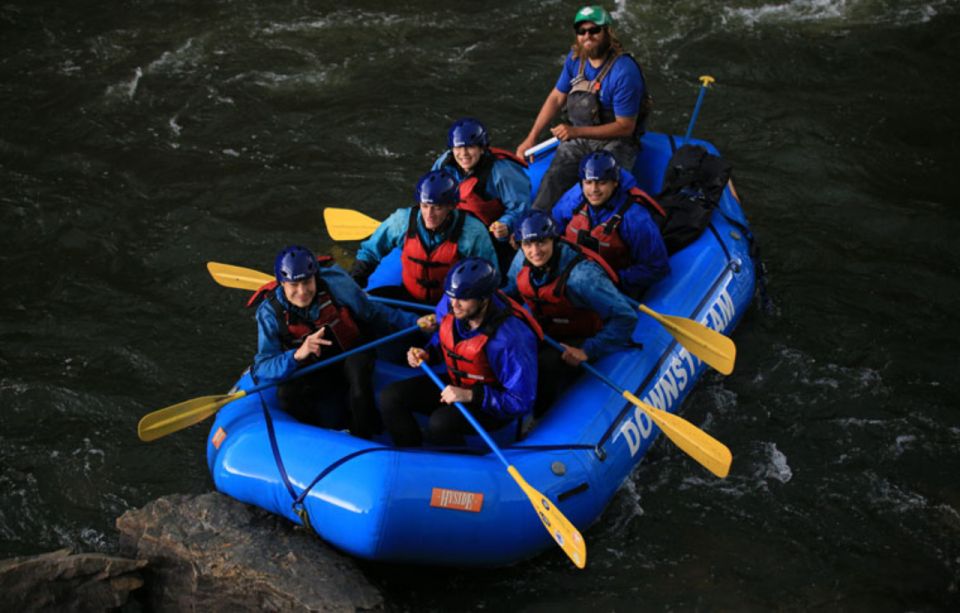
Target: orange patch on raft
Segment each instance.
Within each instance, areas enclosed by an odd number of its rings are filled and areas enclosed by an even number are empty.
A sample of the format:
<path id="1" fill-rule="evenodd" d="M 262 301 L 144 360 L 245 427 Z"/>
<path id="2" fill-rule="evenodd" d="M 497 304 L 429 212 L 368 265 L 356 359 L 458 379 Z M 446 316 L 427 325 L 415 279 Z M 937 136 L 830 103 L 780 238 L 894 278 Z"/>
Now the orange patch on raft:
<path id="1" fill-rule="evenodd" d="M 480 512 L 483 501 L 483 494 L 442 488 L 433 488 L 431 497 L 430 506 L 435 507 L 456 510 L 471 512 Z"/>
<path id="2" fill-rule="evenodd" d="M 219 449 L 223 441 L 227 435 L 226 431 L 221 427 L 219 427 L 213 437 L 211 441 L 213 445 L 216 449 Z"/>

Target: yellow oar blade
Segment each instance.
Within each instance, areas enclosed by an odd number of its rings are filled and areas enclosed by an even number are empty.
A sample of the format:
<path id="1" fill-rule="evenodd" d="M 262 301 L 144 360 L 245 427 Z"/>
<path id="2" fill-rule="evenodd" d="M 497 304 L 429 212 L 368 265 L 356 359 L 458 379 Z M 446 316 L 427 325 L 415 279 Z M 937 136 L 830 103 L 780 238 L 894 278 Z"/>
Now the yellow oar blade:
<path id="1" fill-rule="evenodd" d="M 335 240 L 362 240 L 371 235 L 379 226 L 381 222 L 355 210 L 328 207 L 323 210 L 324 219 L 329 235 Z"/>
<path id="2" fill-rule="evenodd" d="M 207 267 L 209 272 L 215 281 L 219 284 L 226 287 L 255 291 L 265 284 L 273 280 L 273 277 L 257 270 L 215 262 L 208 262 Z"/>
<path id="3" fill-rule="evenodd" d="M 138 424 L 138 435 L 141 440 L 147 442 L 155 440 L 200 422 L 214 414 L 223 406 L 232 401 L 245 396 L 246 392 L 242 390 L 231 394 L 199 397 L 176 404 L 145 415 Z"/>
<path id="4" fill-rule="evenodd" d="M 524 492 L 536 510 L 541 521 L 552 537 L 578 568 L 583 569 L 586 563 L 586 544 L 580 533 L 566 517 L 542 494 L 527 483 L 512 464 L 507 470 Z"/>
<path id="5" fill-rule="evenodd" d="M 638 308 L 661 323 L 681 345 L 704 362 L 723 374 L 727 375 L 733 372 L 736 355 L 736 346 L 730 338 L 691 319 L 676 316 L 664 315 L 656 312 L 641 303 Z"/>
<path id="6" fill-rule="evenodd" d="M 629 391 L 625 389 L 622 394 L 628 401 L 641 408 L 664 433 L 672 441 L 680 448 L 715 475 L 724 479 L 729 473 L 730 466 L 732 462 L 732 454 L 726 446 L 678 415 L 673 414 L 656 408 L 642 401 Z"/>

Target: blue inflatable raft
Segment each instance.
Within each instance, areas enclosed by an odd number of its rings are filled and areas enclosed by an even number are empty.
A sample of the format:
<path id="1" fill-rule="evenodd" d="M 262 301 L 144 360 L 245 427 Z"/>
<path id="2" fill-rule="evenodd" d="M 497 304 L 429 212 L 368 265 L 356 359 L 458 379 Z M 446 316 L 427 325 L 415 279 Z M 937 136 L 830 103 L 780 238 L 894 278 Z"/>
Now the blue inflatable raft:
<path id="1" fill-rule="evenodd" d="M 301 424 L 276 408 L 275 388 L 231 402 L 219 411 L 207 442 L 208 463 L 216 488 L 227 495 L 312 527 L 324 540 L 350 554 L 372 560 L 465 566 L 505 566 L 555 546 L 529 501 L 495 456 L 478 441 L 462 451 L 399 448 Z M 515 426 L 494 433 L 506 457 L 533 487 L 547 496 L 582 532 L 596 521 L 618 488 L 630 474 L 660 432 L 646 415 L 595 377 L 584 373 L 520 441 Z M 728 186 L 707 230 L 693 243 L 670 257 L 672 272 L 648 291 L 643 302 L 659 313 L 688 317 L 729 335 L 751 302 L 755 287 L 755 265 L 750 256 L 750 234 L 741 207 Z M 644 347 L 609 356 L 595 364 L 599 371 L 646 402 L 666 411 L 676 412 L 707 366 L 679 345 L 655 320 L 641 313 L 633 338 Z M 649 132 L 633 172 L 648 193 L 658 193 L 672 149 L 673 138 Z M 378 389 L 396 380 L 421 374 L 407 366 L 378 361 L 375 378 Z M 371 279 L 371 285 L 398 282 L 400 257 L 387 258 Z M 550 160 L 550 155 L 531 164 L 529 172 L 535 190 Z M 246 390 L 254 385 L 246 374 L 237 385 Z M 708 142 L 695 141 L 716 153 Z"/>

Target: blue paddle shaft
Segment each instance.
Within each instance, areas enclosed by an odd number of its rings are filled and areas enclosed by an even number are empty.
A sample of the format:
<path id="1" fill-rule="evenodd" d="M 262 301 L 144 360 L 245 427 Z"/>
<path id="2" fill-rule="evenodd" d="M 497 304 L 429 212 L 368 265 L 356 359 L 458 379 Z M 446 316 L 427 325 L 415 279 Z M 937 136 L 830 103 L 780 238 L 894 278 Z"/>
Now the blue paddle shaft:
<path id="1" fill-rule="evenodd" d="M 406 301 L 371 295 L 367 295 L 369 300 L 375 302 L 403 308 L 408 308 L 412 310 L 425 311 L 433 311 L 434 307 L 430 305 Z"/>
<path id="2" fill-rule="evenodd" d="M 382 298 L 374 296 L 370 296 L 371 300 L 388 304 L 422 310 L 431 309 L 428 305 L 396 300 Z M 598 378 L 617 392 L 622 394 L 624 390 L 615 383 L 592 366 L 584 361 L 580 365 L 586 370 Z M 543 340 L 561 352 L 565 351 L 564 347 L 557 341 L 550 337 L 545 335 Z M 476 429 L 484 435 L 479 426 L 468 412 L 457 403 L 459 408 L 468 416 L 467 418 Z M 443 384 L 428 367 L 427 372 L 433 376 L 435 382 L 443 389 Z M 637 301 L 627 298 L 628 301 L 635 307 L 639 305 Z M 494 449 L 499 455 L 499 452 L 490 440 L 488 441 Z"/>
<path id="3" fill-rule="evenodd" d="M 691 137 L 696 120 L 707 90 L 707 85 L 702 85 L 700 89 L 698 97 L 685 135 L 682 144 L 686 144 Z"/>
<path id="4" fill-rule="evenodd" d="M 587 371 L 599 379 L 614 390 L 622 395 L 624 390 L 614 382 L 587 362 L 588 361 L 582 361 L 579 365 Z M 565 351 L 564 347 L 556 340 L 544 334 L 544 341 L 546 342 L 556 349 L 561 352 Z"/>
<path id="5" fill-rule="evenodd" d="M 351 356 L 376 347 L 400 338 L 419 329 L 419 325 L 414 325 L 379 339 L 343 352 L 330 358 L 305 367 L 297 370 L 289 376 L 282 379 L 258 385 L 246 391 L 248 395 L 277 385 L 284 382 L 298 378 L 319 369 L 344 360 Z"/>
<path id="6" fill-rule="evenodd" d="M 511 466 L 499 448 L 482 426 L 476 420 L 463 404 L 459 401 L 454 403 L 457 408 L 478 433 L 507 468 Z M 420 367 L 433 381 L 441 391 L 446 387 L 446 386 L 433 370 L 429 366 L 426 362 L 421 362 Z"/>
<path id="7" fill-rule="evenodd" d="M 368 297 L 373 301 L 422 310 L 433 309 L 427 305 L 378 297 L 374 296 Z M 611 380 L 585 361 L 579 365 L 598 378 L 610 387 L 622 395 L 624 390 Z M 480 427 L 464 408 L 457 403 L 459 409 L 464 412 L 470 422 L 486 440 L 485 434 Z M 565 351 L 564 347 L 556 340 L 544 334 L 544 341 L 546 342 L 561 352 Z M 442 390 L 444 385 L 429 368 L 424 369 L 429 373 Z M 636 301 L 627 297 L 627 301 L 636 307 L 640 304 Z M 499 450 L 488 440 L 494 450 L 499 454 Z"/>

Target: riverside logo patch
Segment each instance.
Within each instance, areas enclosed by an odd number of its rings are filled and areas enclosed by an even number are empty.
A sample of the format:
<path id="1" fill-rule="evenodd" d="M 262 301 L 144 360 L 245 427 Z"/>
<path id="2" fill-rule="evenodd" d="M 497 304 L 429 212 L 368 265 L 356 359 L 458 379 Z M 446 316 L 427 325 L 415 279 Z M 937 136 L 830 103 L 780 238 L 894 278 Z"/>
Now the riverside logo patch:
<path id="1" fill-rule="evenodd" d="M 211 442 L 216 449 L 219 449 L 222 443 L 225 439 L 227 435 L 226 431 L 222 427 L 218 427 L 218 428 L 211 440 Z"/>
<path id="2" fill-rule="evenodd" d="M 483 494 L 435 487 L 432 491 L 430 506 L 447 509 L 471 512 L 477 513 L 481 511 L 483 500 Z"/>

